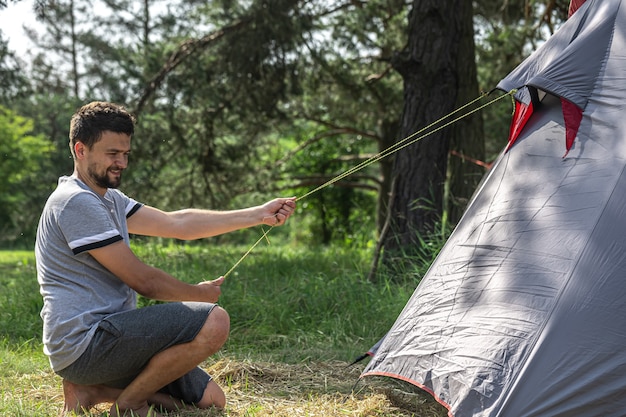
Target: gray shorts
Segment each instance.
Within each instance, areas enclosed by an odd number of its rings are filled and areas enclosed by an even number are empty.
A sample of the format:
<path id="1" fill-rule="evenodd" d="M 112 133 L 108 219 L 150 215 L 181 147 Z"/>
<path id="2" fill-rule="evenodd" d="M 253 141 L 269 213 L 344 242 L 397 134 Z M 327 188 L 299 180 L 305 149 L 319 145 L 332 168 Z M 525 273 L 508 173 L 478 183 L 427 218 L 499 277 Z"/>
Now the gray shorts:
<path id="1" fill-rule="evenodd" d="M 192 341 L 200 330 L 215 305 L 210 303 L 166 303 L 115 314 L 102 320 L 87 350 L 70 366 L 58 372 L 60 376 L 76 384 L 87 385 L 100 384 L 117 388 L 125 388 L 145 367 L 150 359 L 158 353 L 172 346 Z M 197 367 L 177 380 L 169 384 L 160 391 L 168 394 L 187 403 L 196 403 L 201 399 L 205 389 L 211 378 L 202 368 Z"/>

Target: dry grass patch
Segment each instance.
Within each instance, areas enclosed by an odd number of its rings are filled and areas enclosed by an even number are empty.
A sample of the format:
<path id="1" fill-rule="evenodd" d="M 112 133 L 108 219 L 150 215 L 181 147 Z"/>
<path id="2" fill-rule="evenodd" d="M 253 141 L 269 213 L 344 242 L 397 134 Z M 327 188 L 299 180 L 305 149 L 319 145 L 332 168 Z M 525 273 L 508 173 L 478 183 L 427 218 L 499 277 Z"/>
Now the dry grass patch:
<path id="1" fill-rule="evenodd" d="M 226 416 L 303 416 L 316 417 L 339 416 L 393 416 L 436 417 L 443 416 L 441 407 L 428 396 L 420 392 L 412 393 L 402 391 L 397 384 L 390 381 L 370 380 L 356 384 L 361 371 L 360 367 L 349 367 L 343 362 L 324 362 L 293 365 L 248 363 L 225 361 L 220 361 L 208 370 L 225 386 L 229 403 Z"/>
<path id="2" fill-rule="evenodd" d="M 442 417 L 447 415 L 441 406 L 421 391 L 413 392 L 405 386 L 390 380 L 370 378 L 357 383 L 362 367 L 349 367 L 343 362 L 302 363 L 297 365 L 253 362 L 223 359 L 206 367 L 226 392 L 228 403 L 226 410 L 190 410 L 166 413 L 171 417 L 305 417 L 364 416 L 407 417 Z M 2 401 L 26 403 L 31 405 L 21 406 L 19 416 L 53 416 L 59 413 L 63 402 L 59 378 L 50 372 L 35 375 L 24 375 L 14 382 L 14 389 L 5 390 Z M 108 405 L 104 404 L 91 411 L 90 417 L 107 417 Z"/>

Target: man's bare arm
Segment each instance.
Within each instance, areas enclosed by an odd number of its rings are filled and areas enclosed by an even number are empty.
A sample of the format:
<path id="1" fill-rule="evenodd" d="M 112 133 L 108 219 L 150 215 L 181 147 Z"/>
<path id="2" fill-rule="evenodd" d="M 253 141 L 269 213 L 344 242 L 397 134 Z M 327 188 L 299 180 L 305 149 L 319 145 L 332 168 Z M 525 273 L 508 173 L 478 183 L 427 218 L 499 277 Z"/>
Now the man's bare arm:
<path id="1" fill-rule="evenodd" d="M 165 212 L 151 206 L 144 206 L 128 219 L 129 232 L 134 234 L 191 240 L 215 236 L 233 231 L 263 224 L 270 226 L 283 225 L 296 208 L 295 198 L 277 198 L 262 205 L 238 210 L 220 211 L 193 209 L 187 209 L 171 212 Z"/>
<path id="2" fill-rule="evenodd" d="M 98 262 L 140 294 L 148 298 L 164 301 L 187 301 L 216 302 L 221 292 L 220 286 L 224 278 L 193 285 L 182 282 L 161 270 L 147 265 L 137 258 L 132 251 L 122 240 L 101 248 L 88 251 Z"/>

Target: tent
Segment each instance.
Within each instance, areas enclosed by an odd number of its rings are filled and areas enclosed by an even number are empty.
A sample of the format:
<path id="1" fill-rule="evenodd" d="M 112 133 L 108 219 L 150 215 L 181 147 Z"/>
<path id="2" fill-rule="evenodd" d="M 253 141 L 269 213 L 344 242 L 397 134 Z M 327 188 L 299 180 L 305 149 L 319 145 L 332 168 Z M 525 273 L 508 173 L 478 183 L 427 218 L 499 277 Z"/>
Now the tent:
<path id="1" fill-rule="evenodd" d="M 509 143 L 482 182 L 459 223 L 360 377 L 388 376 L 407 381 L 427 391 L 456 417 L 609 417 L 626 415 L 626 0 L 587 0 L 548 41 L 497 85 L 504 91 L 518 90 Z"/>

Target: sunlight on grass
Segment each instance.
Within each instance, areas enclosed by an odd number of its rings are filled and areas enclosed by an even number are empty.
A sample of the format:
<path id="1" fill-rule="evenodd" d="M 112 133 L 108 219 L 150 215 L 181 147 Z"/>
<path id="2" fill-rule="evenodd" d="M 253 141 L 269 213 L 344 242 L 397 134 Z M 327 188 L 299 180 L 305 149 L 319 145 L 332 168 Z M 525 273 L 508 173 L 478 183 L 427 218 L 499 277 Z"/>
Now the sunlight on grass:
<path id="1" fill-rule="evenodd" d="M 29 342 L 14 344 L 3 338 L 0 342 L 0 385 L 2 389 L 2 396 L 0 400 L 0 416 L 57 416 L 62 403 L 60 395 L 60 379 L 53 374 L 49 367 L 48 360 L 41 351 L 41 343 Z"/>

